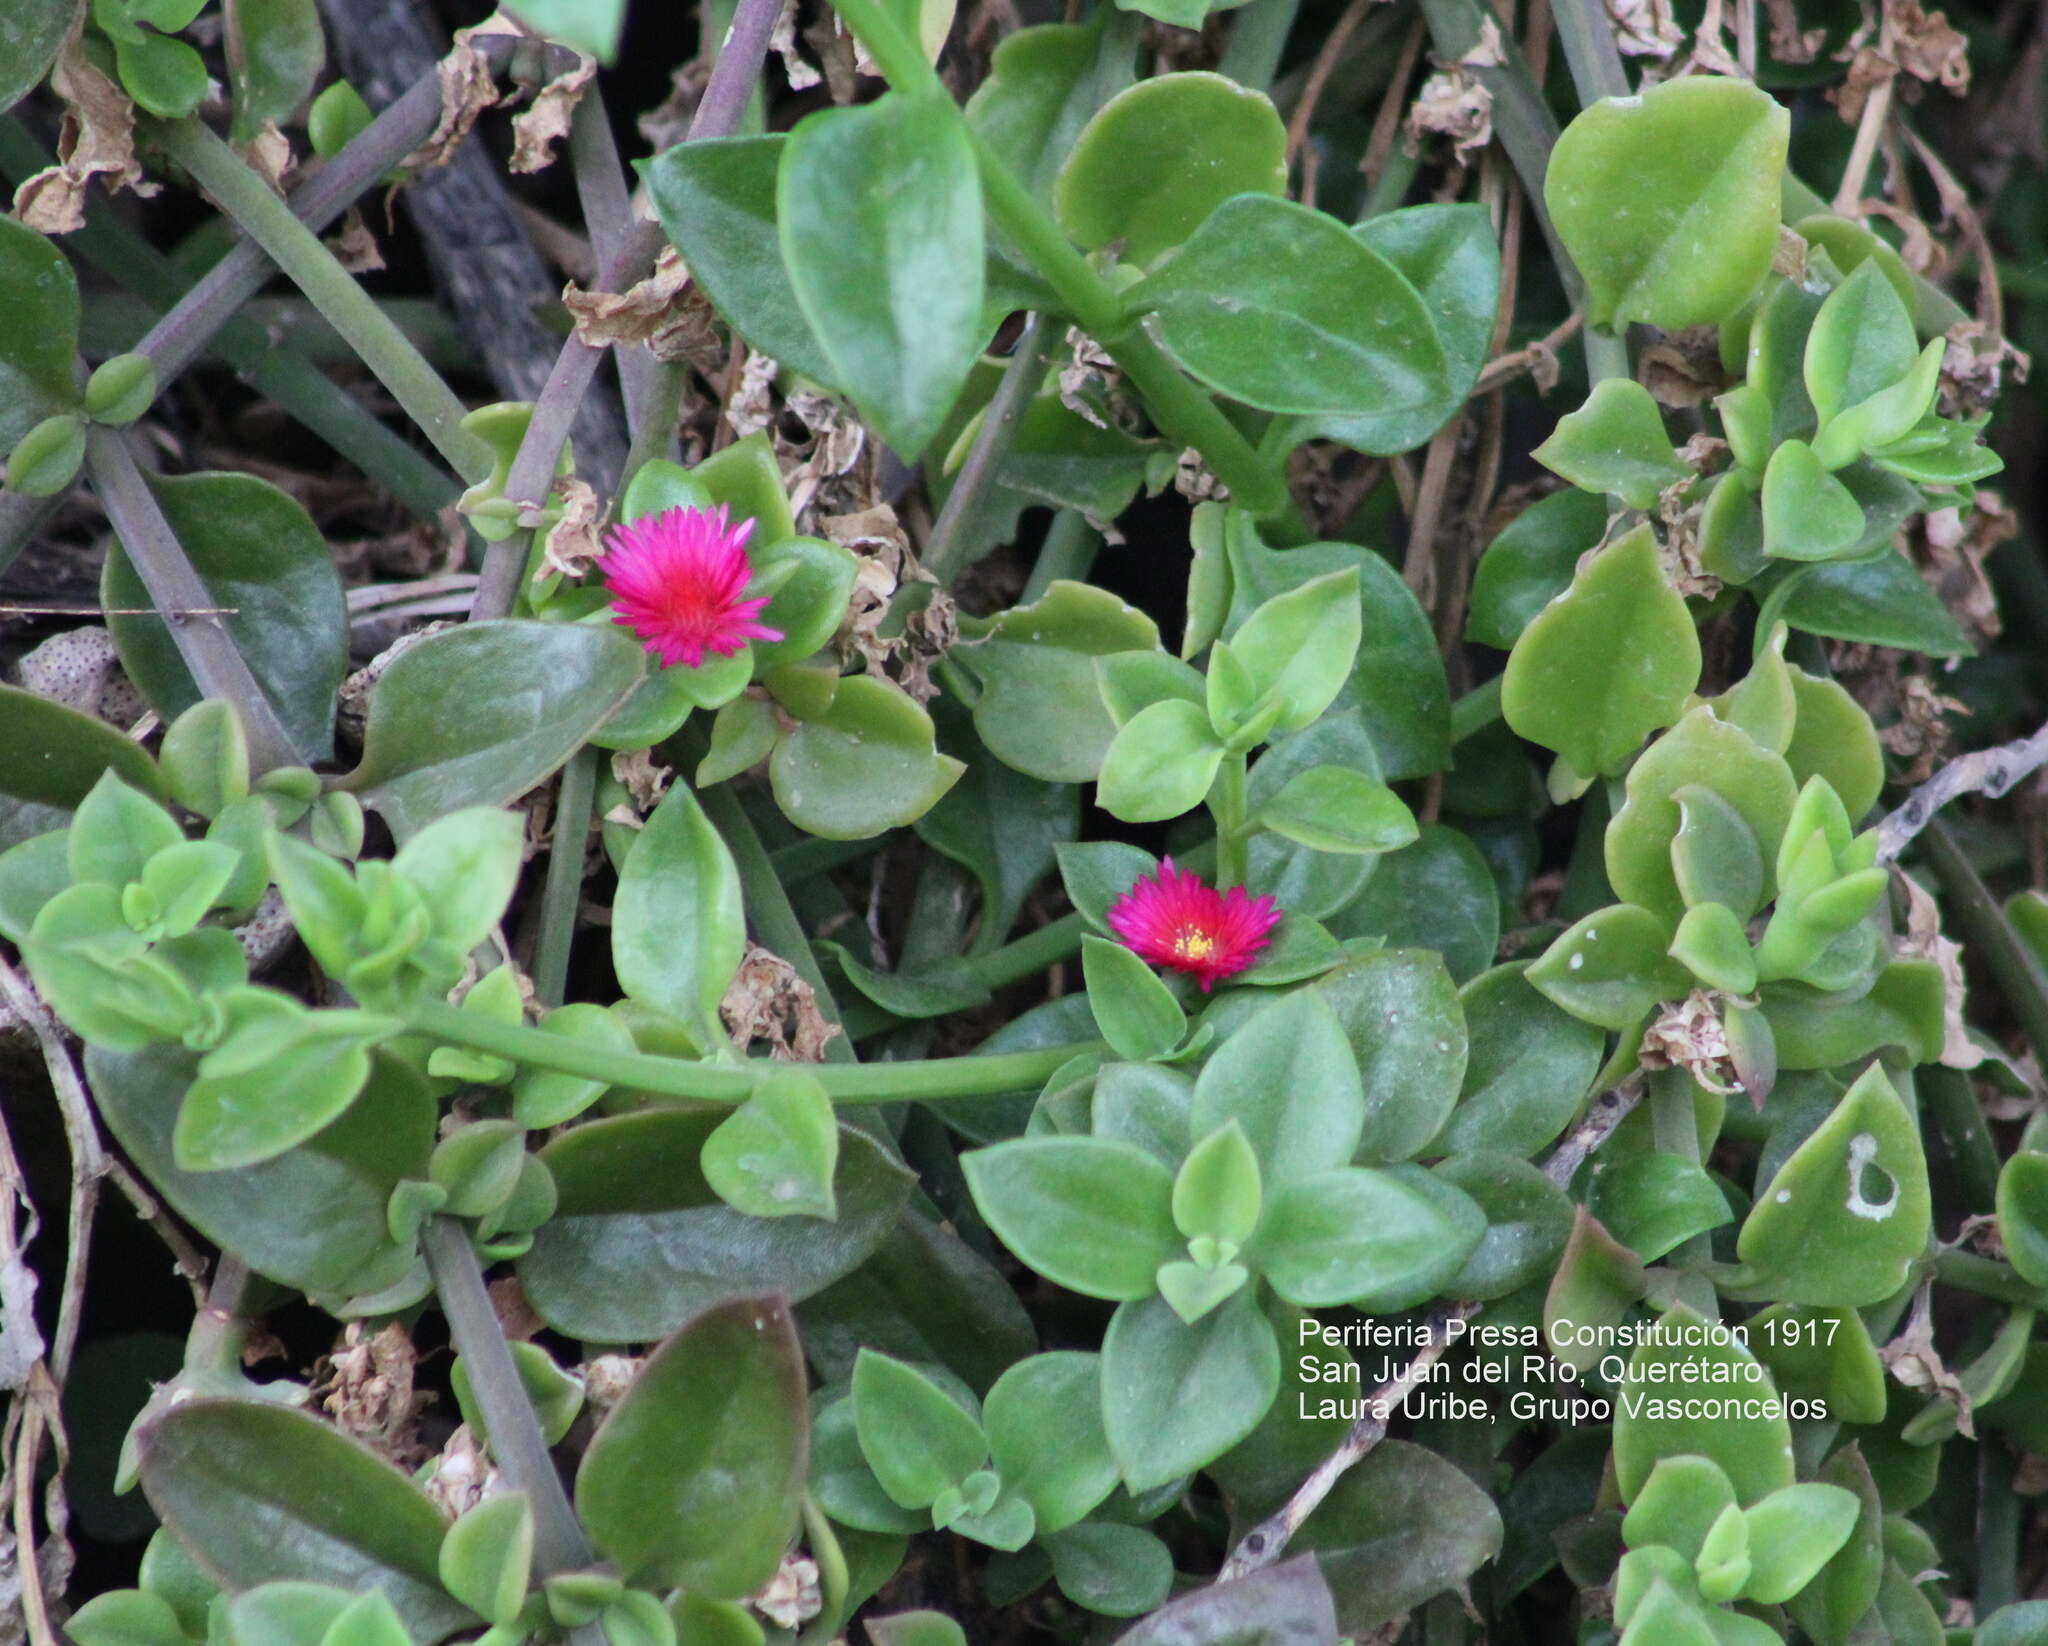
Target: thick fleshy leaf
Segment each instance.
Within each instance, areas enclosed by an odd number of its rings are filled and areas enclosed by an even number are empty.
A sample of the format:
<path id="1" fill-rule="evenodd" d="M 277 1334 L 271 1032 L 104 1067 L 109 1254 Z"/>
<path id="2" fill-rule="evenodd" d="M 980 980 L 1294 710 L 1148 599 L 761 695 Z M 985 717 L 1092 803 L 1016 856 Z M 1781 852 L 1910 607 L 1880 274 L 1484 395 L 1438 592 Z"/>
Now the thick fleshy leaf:
<path id="1" fill-rule="evenodd" d="M 672 785 L 633 840 L 621 869 L 612 928 L 612 955 L 620 986 L 628 996 L 689 1024 L 709 1047 L 723 1039 L 719 1006 L 744 957 L 746 933 L 738 875 L 728 848 L 686 785 Z"/>
<path id="2" fill-rule="evenodd" d="M 1102 760 L 1097 802 L 1111 814 L 1130 822 L 1159 821 L 1176 817 L 1198 805 L 1207 794 L 1225 752 L 1204 709 L 1176 698 L 1152 703 L 1118 730 Z"/>
<path id="3" fill-rule="evenodd" d="M 302 506 L 278 488 L 250 474 L 210 473 L 156 479 L 151 490 L 216 605 L 234 609 L 223 621 L 299 751 L 310 764 L 332 754 L 335 693 L 348 670 L 348 618 L 338 573 L 325 541 Z M 155 708 L 168 720 L 201 699 L 165 622 L 153 616 L 110 616 L 108 622 L 127 672 Z M 109 610 L 148 611 L 151 597 L 118 544 L 107 553 L 101 595 Z"/>
<path id="4" fill-rule="evenodd" d="M 997 44 L 986 77 L 965 105 L 966 120 L 980 143 L 1008 166 L 1033 193 L 1049 203 L 1056 177 L 1100 99 L 1096 66 L 1106 13 L 1098 13 L 1085 23 L 1047 24 L 1014 30 Z"/>
<path id="5" fill-rule="evenodd" d="M 954 109 L 937 100 L 894 91 L 873 104 L 813 113 L 788 138 L 778 173 L 777 197 L 781 250 L 799 306 L 839 380 L 883 438 L 908 461 L 920 456 L 942 425 L 981 350 L 984 236 L 980 185 L 970 140 Z"/>
<path id="6" fill-rule="evenodd" d="M 1423 299 L 1395 267 L 1323 213 L 1262 195 L 1245 194 L 1221 204 L 1200 226 L 1172 262 L 1126 295 L 1132 311 L 1150 313 L 1153 333 L 1179 364 L 1220 392 L 1263 410 L 1312 414 L 1383 415 L 1439 405 L 1448 394 L 1449 364 Z"/>
<path id="7" fill-rule="evenodd" d="M 242 143 L 257 137 L 266 121 L 282 126 L 296 117 L 311 95 L 325 61 L 325 41 L 315 0 L 240 0 L 225 13 L 228 26 L 227 46 L 234 113 L 230 136 Z"/>
<path id="8" fill-rule="evenodd" d="M 1001 613 L 984 636 L 953 654 L 979 680 L 984 690 L 974 709 L 976 729 L 991 753 L 1010 767 L 1047 781 L 1070 783 L 1094 781 L 1116 730 L 1097 682 L 1094 659 L 1103 655 L 1157 650 L 1159 633 L 1152 620 L 1113 594 L 1085 583 L 1055 580 L 1037 602 Z"/>
<path id="9" fill-rule="evenodd" d="M 1365 1298 L 1364 1308 L 1377 1308 L 1377 1299 L 1414 1293 L 1449 1264 L 1467 1261 L 1486 1226 L 1483 1214 L 1456 1204 L 1466 1198 L 1454 1188 L 1443 1197 L 1425 1196 L 1397 1175 L 1368 1168 L 1347 1168 L 1297 1180 L 1274 1192 L 1246 1259 L 1283 1298 L 1304 1308 L 1324 1308 Z"/>
<path id="10" fill-rule="evenodd" d="M 0 717 L 8 731 L 0 741 L 0 836 L 0 846 L 64 824 L 63 813 L 74 809 L 108 773 L 132 789 L 154 797 L 164 794 L 164 781 L 150 755 L 108 723 L 15 687 L 0 685 Z"/>
<path id="11" fill-rule="evenodd" d="M 373 686 L 363 761 L 342 785 L 383 816 L 402 841 L 441 815 L 468 805 L 504 805 L 529 791 L 563 763 L 633 690 L 643 674 L 640 652 L 620 630 L 577 625 L 507 620 L 464 625 L 420 640 L 391 664 Z"/>
<path id="12" fill-rule="evenodd" d="M 403 1258 L 389 1236 L 385 1212 L 394 1188 L 403 1180 L 425 1178 L 436 1111 L 423 1078 L 396 1059 L 374 1054 L 370 1080 L 351 1106 L 326 1129 L 277 1158 L 233 1172 L 186 1172 L 173 1159 L 172 1138 L 177 1108 L 166 1096 L 185 1090 L 196 1076 L 197 1055 L 173 1043 L 129 1054 L 90 1048 L 86 1068 L 101 1112 L 116 1139 L 178 1214 L 218 1244 L 239 1254 L 257 1271 L 290 1286 L 321 1293 L 347 1294 L 363 1274 Z"/>
<path id="13" fill-rule="evenodd" d="M 1176 1255 L 1182 1244 L 1172 1218 L 1173 1176 L 1158 1160 L 1132 1144 L 1091 1137 L 1041 1137 L 1012 1141 L 964 1156 L 962 1164 L 978 1210 L 1011 1251 L 1037 1272 L 1082 1294 L 1116 1301 L 1151 1297 L 1158 1265 Z"/>
<path id="14" fill-rule="evenodd" d="M 680 144 L 637 164 L 668 238 L 682 255 L 692 278 L 731 326 L 751 346 L 815 382 L 830 385 L 835 377 L 821 345 L 799 308 L 782 255 L 776 216 L 777 175 L 787 137 L 776 135 L 706 139 Z"/>
<path id="15" fill-rule="evenodd" d="M 681 1584 L 705 1598 L 738 1600 L 756 1591 L 773 1576 L 797 1524 L 809 1453 L 804 1367 L 794 1324 L 781 1297 L 765 1294 L 731 1298 L 694 1316 L 654 1353 L 592 1440 L 576 1474 L 575 1509 L 598 1549 L 632 1582 L 661 1589 Z"/>
<path id="16" fill-rule="evenodd" d="M 1484 1233 L 1446 1289 L 1448 1296 L 1483 1300 L 1504 1297 L 1552 1274 L 1574 1223 L 1572 1205 L 1561 1190 L 1525 1159 L 1492 1150 L 1453 1156 L 1437 1165 L 1434 1172 L 1469 1197 L 1484 1215 Z"/>
<path id="17" fill-rule="evenodd" d="M 1495 1151 L 1526 1159 L 1561 1134 L 1585 1097 L 1599 1065 L 1603 1042 L 1599 1028 L 1559 1008 L 1528 983 L 1525 964 L 1490 969 L 1464 986 L 1458 995 L 1471 1045 L 1456 1106 L 1433 1145 L 1446 1152 Z"/>
<path id="18" fill-rule="evenodd" d="M 6 325 L 0 336 L 0 452 L 11 452 L 25 434 L 45 419 L 67 411 L 78 402 L 78 391 L 72 375 L 78 343 L 81 299 L 70 264 L 53 243 L 12 217 L 0 218 L 0 284 L 11 294 Z M 9 106 L 39 78 L 71 24 L 73 8 L 50 0 L 30 0 L 26 5 L 8 7 L 0 25 L 0 107 Z M 12 82 L 38 58 L 41 63 L 21 86 Z M 44 31 L 53 29 L 55 37 L 45 40 Z"/>
<path id="19" fill-rule="evenodd" d="M 1912 367 L 1920 351 L 1910 314 L 1874 259 L 1857 267 L 1822 303 L 1808 335 L 1803 362 L 1804 383 L 1821 424 L 1898 382 Z"/>
<path id="20" fill-rule="evenodd" d="M 989 1392 L 983 1414 L 992 1462 L 1008 1490 L 1016 1492 L 1032 1505 L 1040 1534 L 1056 1532 L 1082 1518 L 1116 1487 L 1118 1472 L 1103 1429 L 1099 1356 L 1056 1351 L 1024 1359 L 1007 1371 Z M 1059 1433 L 1060 1445 L 1045 1445 L 1046 1435 Z"/>
<path id="21" fill-rule="evenodd" d="M 1104 1339 L 1101 1364 L 1105 1430 L 1126 1484 L 1134 1493 L 1177 1480 L 1221 1455 L 1256 1426 L 1273 1403 L 1280 1386 L 1281 1347 L 1248 1286 L 1190 1325 L 1160 1296 L 1123 1304 L 1112 1319 Z"/>
<path id="22" fill-rule="evenodd" d="M 1675 1391 L 1710 1384 L 1766 1398 L 1771 1392 L 1770 1380 L 1747 1348 L 1725 1328 L 1681 1304 L 1670 1309 L 1640 1341 L 1629 1360 L 1615 1398 L 1614 1455 L 1617 1483 L 1624 1502 L 1632 1503 L 1660 1459 L 1681 1454 L 1704 1455 L 1722 1467 L 1742 1504 L 1752 1503 L 1794 1480 L 1790 1431 L 1784 1415 L 1770 1415 L 1771 1402 L 1759 1397 L 1757 1413 L 1716 1411 L 1709 1417 L 1705 1401 L 1672 1398 Z"/>
<path id="23" fill-rule="evenodd" d="M 1643 526 L 1604 550 L 1578 572 L 1567 591 L 1530 620 L 1510 655 L 1502 690 L 1502 710 L 1511 729 L 1561 755 L 1578 774 L 1588 777 L 1617 770 L 1649 733 L 1674 722 L 1699 678 L 1701 658 L 1697 634 L 1682 597 L 1666 581 L 1650 529 Z"/>
<path id="24" fill-rule="evenodd" d="M 1801 568 L 1773 590 L 1766 613 L 1798 630 L 1828 638 L 1928 653 L 1938 658 L 1969 657 L 1976 650 L 1969 637 L 1910 563 L 1889 548 L 1865 558 Z"/>
<path id="25" fill-rule="evenodd" d="M 706 1141 L 700 1162 L 707 1180 L 727 1204 L 759 1218 L 802 1215 L 831 1218 L 837 1215 L 832 1186 L 837 1160 L 840 1133 L 831 1103 L 816 1080 L 796 1070 L 781 1070 L 764 1077 L 754 1095 L 719 1126 Z"/>
<path id="26" fill-rule="evenodd" d="M 351 1594 L 380 1589 L 417 1639 L 435 1641 L 475 1618 L 440 1585 L 436 1557 L 448 1523 L 422 1490 L 391 1464 L 322 1420 L 269 1403 L 196 1398 L 171 1407 L 143 1434 L 141 1481 L 152 1506 L 206 1569 L 236 1589 L 282 1578 L 330 1584 Z"/>
<path id="27" fill-rule="evenodd" d="M 1864 513 L 1856 498 L 1804 441 L 1788 440 L 1777 445 L 1765 474 L 1762 495 L 1763 540 L 1765 553 L 1775 558 L 1799 561 L 1829 561 L 1855 554 L 1864 528 Z"/>
<path id="28" fill-rule="evenodd" d="M 1668 957 L 1670 926 L 1640 905 L 1624 903 L 1609 906 L 1582 920 L 1562 934 L 1527 971 L 1528 982 L 1573 1016 L 1606 1029 L 1626 1031 L 1661 1002 L 1683 997 L 1691 985 L 1688 974 Z"/>
<path id="29" fill-rule="evenodd" d="M 1305 989 L 1264 1005 L 1211 1055 L 1196 1082 L 1191 1113 L 1192 1134 L 1199 1139 L 1232 1120 L 1241 1125 L 1252 1144 L 1269 1197 L 1290 1183 L 1348 1165 L 1358 1144 L 1367 1111 L 1357 1061 L 1338 1015 L 1320 994 Z"/>
<path id="30" fill-rule="evenodd" d="M 1462 984 L 1492 964 L 1500 935 L 1501 895 L 1493 871 L 1470 835 L 1447 824 L 1423 824 L 1414 842 L 1377 858 L 1365 887 L 1327 920 L 1330 929 L 1342 938 L 1379 937 L 1393 948 L 1437 951 L 1452 980 Z"/>
<path id="31" fill-rule="evenodd" d="M 1531 504 L 1493 539 L 1480 559 L 1471 587 L 1466 639 L 1509 651 L 1532 620 L 1571 584 L 1578 560 L 1599 541 L 1608 521 L 1606 499 L 1574 488 L 1558 491 Z"/>
<path id="32" fill-rule="evenodd" d="M 1302 1555 L 1234 1580 L 1196 1588 L 1154 1612 L 1122 1637 L 1123 1646 L 1337 1646 L 1338 1630 L 1331 1593 L 1312 1555 Z"/>
<path id="33" fill-rule="evenodd" d="M 1756 1272 L 1755 1288 L 1778 1302 L 1861 1308 L 1896 1293 L 1925 1246 L 1931 1221 L 1927 1167 L 1916 1124 L 1879 1066 L 1872 1065 L 1847 1092 L 1828 1119 L 1781 1165 L 1744 1223 L 1737 1249 L 1741 1261 Z"/>
<path id="34" fill-rule="evenodd" d="M 1146 268 L 1189 239 L 1228 198 L 1247 193 L 1277 198 L 1286 186 L 1286 132 L 1269 98 L 1215 73 L 1189 72 L 1157 75 L 1121 92 L 1092 116 L 1073 145 L 1054 185 L 1054 205 L 1062 228 L 1086 249 L 1097 250 L 1120 241 L 1122 260 Z"/>
<path id="35" fill-rule="evenodd" d="M 1345 1477 L 1303 1526 L 1299 1543 L 1314 1552 L 1337 1603 L 1339 1625 L 1355 1637 L 1401 1617 L 1432 1596 L 1462 1587 L 1471 1574 L 1501 1550 L 1502 1520 L 1491 1499 L 1452 1462 L 1410 1442 L 1384 1441 Z"/>
<path id="36" fill-rule="evenodd" d="M 1670 444 L 1658 406 L 1647 389 L 1629 378 L 1609 378 L 1597 383 L 1583 406 L 1561 418 L 1551 435 L 1533 454 L 1543 464 L 1584 491 L 1618 495 L 1631 509 L 1653 509 L 1662 491 L 1691 474 Z"/>
<path id="37" fill-rule="evenodd" d="M 1614 328 L 1638 321 L 1669 328 L 1719 322 L 1736 312 L 1769 272 L 1780 225 L 1780 181 L 1789 135 L 1789 114 L 1766 93 L 1746 80 L 1698 76 L 1657 86 L 1638 96 L 1605 98 L 1584 110 L 1557 139 L 1543 188 L 1558 233 L 1586 281 L 1590 323 Z"/>
<path id="38" fill-rule="evenodd" d="M 935 734 L 929 714 L 902 690 L 871 675 L 841 679 L 829 709 L 804 720 L 777 745 L 769 766 L 775 798 L 789 820 L 808 832 L 829 839 L 862 839 L 917 820 L 955 784 L 965 768 L 962 762 L 937 752 Z"/>
<path id="39" fill-rule="evenodd" d="M 557 1330 L 598 1343 L 633 1342 L 658 1338 L 709 1305 L 768 1286 L 797 1301 L 849 1274 L 869 1257 L 893 1229 L 911 1190 L 913 1179 L 864 1132 L 842 1128 L 833 1188 L 839 1216 L 833 1222 L 799 1215 L 761 1220 L 734 1210 L 719 1199 L 702 1176 L 700 1150 L 721 1116 L 663 1108 L 586 1123 L 561 1136 L 540 1154 L 560 1195 L 557 1214 L 538 1229 L 518 1272 L 535 1309 Z"/>

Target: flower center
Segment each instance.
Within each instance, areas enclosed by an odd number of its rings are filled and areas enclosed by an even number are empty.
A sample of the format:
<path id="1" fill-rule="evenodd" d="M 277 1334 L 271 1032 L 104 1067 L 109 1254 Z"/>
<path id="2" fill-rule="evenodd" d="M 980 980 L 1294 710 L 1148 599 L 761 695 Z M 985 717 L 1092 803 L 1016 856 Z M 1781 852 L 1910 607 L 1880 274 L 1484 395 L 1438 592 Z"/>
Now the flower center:
<path id="1" fill-rule="evenodd" d="M 1174 955 L 1178 958 L 1186 960 L 1204 960 L 1213 955 L 1217 946 L 1215 938 L 1207 932 L 1192 928 L 1183 928 L 1174 938 L 1172 946 Z"/>

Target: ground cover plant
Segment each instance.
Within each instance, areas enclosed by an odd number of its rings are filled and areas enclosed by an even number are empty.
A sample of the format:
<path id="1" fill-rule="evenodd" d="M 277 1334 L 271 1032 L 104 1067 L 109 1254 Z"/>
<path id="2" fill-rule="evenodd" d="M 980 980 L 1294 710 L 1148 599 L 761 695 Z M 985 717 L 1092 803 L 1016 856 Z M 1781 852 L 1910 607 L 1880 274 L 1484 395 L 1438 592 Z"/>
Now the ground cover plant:
<path id="1" fill-rule="evenodd" d="M 2047 1640 L 2048 875 L 2042 651 L 2048 595 L 2021 477 L 2037 455 L 2025 370 L 2048 235 L 2048 32 L 2025 4 L 1929 13 L 1913 0 L 1358 0 L 706 3 L 700 15 L 609 0 L 527 0 L 486 21 L 395 0 L 14 0 L 0 19 L 0 456 L 0 1641 L 87 1646 L 736 1646 L 1001 1642 L 2035 1646 Z"/>

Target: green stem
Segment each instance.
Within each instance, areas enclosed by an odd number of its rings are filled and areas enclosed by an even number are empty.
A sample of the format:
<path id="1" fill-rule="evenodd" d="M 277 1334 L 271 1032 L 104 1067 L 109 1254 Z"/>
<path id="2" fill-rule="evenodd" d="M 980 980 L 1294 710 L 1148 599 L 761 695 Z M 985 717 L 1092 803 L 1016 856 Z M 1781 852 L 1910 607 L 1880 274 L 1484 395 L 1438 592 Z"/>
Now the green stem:
<path id="1" fill-rule="evenodd" d="M 2038 1060 L 2048 1066 L 2048 982 L 1943 822 L 1930 822 L 1920 837 L 1920 849 L 1946 897 L 1966 940 L 1983 960 Z"/>
<path id="2" fill-rule="evenodd" d="M 1156 424 L 1172 440 L 1199 450 L 1236 501 L 1260 517 L 1277 517 L 1292 530 L 1306 534 L 1280 471 L 1261 461 L 1253 447 L 1206 394 L 1181 373 L 1128 316 L 1120 296 L 1063 234 L 1050 212 L 986 143 L 972 133 L 987 209 L 1008 239 L 1054 290 L 1068 314 L 1110 354 L 1142 397 Z M 899 90 L 951 100 L 934 68 L 880 0 L 838 0 L 836 10 L 858 35 L 891 85 Z"/>
<path id="3" fill-rule="evenodd" d="M 238 711 L 248 742 L 252 770 L 258 773 L 303 762 L 268 698 L 241 655 L 222 617 L 209 610 L 218 604 L 196 572 L 119 431 L 95 426 L 87 435 L 86 470 L 94 490 L 201 695 L 227 701 Z"/>
<path id="4" fill-rule="evenodd" d="M 456 473 L 478 479 L 489 470 L 489 457 L 480 440 L 460 426 L 467 409 L 396 324 L 377 305 L 306 224 L 222 140 L 194 118 L 174 122 L 150 121 L 148 127 L 164 149 L 291 280 L 349 343 Z"/>
<path id="5" fill-rule="evenodd" d="M 1221 888 L 1244 885 L 1248 875 L 1248 848 L 1246 787 L 1247 761 L 1244 755 L 1224 755 L 1208 798 L 1208 804 L 1216 825 L 1216 884 Z"/>
<path id="6" fill-rule="evenodd" d="M 410 1029 L 448 1044 L 464 1046 L 528 1066 L 552 1069 L 633 1091 L 735 1106 L 749 1098 L 759 1077 L 755 1069 L 614 1051 L 523 1025 L 492 1023 L 440 1001 L 416 1004 L 407 1015 Z M 932 1101 L 1035 1089 L 1070 1058 L 1101 1047 L 1092 1041 L 1028 1051 L 889 1063 L 824 1065 L 809 1070 L 836 1103 Z"/>
<path id="7" fill-rule="evenodd" d="M 565 997 L 569 958 L 580 907 L 586 845 L 601 751 L 587 745 L 572 756 L 561 772 L 553 818 L 553 837 L 541 901 L 541 909 L 531 974 L 537 999 L 546 1006 L 560 1005 Z"/>
<path id="8" fill-rule="evenodd" d="M 1976 1582 L 1972 1598 L 1979 1620 L 2018 1599 L 2017 1568 L 2019 1562 L 2022 1514 L 2013 1481 L 2015 1461 L 2011 1451 L 1997 1435 L 1980 1436 L 1978 1451 L 1978 1510 L 1976 1548 Z"/>
<path id="9" fill-rule="evenodd" d="M 1272 84 L 1299 9 L 1300 0 L 1252 0 L 1234 13 L 1231 32 L 1218 72 L 1250 89 L 1265 92 Z"/>
<path id="10" fill-rule="evenodd" d="M 1557 33 L 1581 107 L 1604 98 L 1626 96 L 1631 90 L 1616 42 L 1613 25 L 1599 0 L 1554 0 L 1553 11 Z"/>
<path id="11" fill-rule="evenodd" d="M 1420 151 L 1410 152 L 1404 143 L 1397 142 L 1393 145 L 1379 174 L 1370 184 L 1359 213 L 1361 221 L 1381 215 L 1396 208 L 1405 197 L 1420 167 Z"/>
<path id="12" fill-rule="evenodd" d="M 1060 328 L 1043 316 L 1033 316 L 1017 343 L 994 394 L 984 412 L 970 450 L 952 484 L 926 545 L 923 566 L 943 585 L 950 585 L 964 568 L 974 538 L 970 531 L 982 502 L 1008 454 L 1022 417 L 1043 386 Z"/>
<path id="13" fill-rule="evenodd" d="M 1957 1250 L 1941 1252 L 1934 1260 L 1933 1273 L 1938 1282 L 2002 1302 L 2035 1309 L 2048 1309 L 2048 1291 L 2030 1284 L 2006 1264 L 1995 1260 Z"/>
<path id="14" fill-rule="evenodd" d="M 217 1259 L 205 1300 L 189 1331 L 182 1364 L 186 1372 L 237 1374 L 241 1371 L 241 1352 L 250 1330 L 250 1297 L 259 1283 L 247 1264 L 225 1248 Z"/>
<path id="15" fill-rule="evenodd" d="M 1082 581 L 1086 579 L 1102 546 L 1102 537 L 1079 510 L 1063 509 L 1055 514 L 1020 600 L 1021 605 L 1033 603 L 1043 595 L 1052 582 L 1062 580 Z"/>
<path id="16" fill-rule="evenodd" d="M 619 497 L 613 500 L 613 513 L 616 517 L 618 502 L 643 464 L 653 459 L 672 459 L 676 451 L 676 436 L 680 407 L 689 382 L 690 368 L 684 361 L 654 361 L 646 401 L 636 418 L 629 406 L 630 447 L 620 476 Z"/>
<path id="17" fill-rule="evenodd" d="M 455 1348 L 463 1362 L 488 1435 L 489 1450 L 511 1486 L 526 1495 L 534 1516 L 534 1566 L 543 1577 L 590 1566 L 594 1555 L 565 1492 L 488 1293 L 465 1225 L 453 1217 L 434 1217 L 422 1232 L 423 1253 Z M 569 1638 L 580 1646 L 604 1646 L 605 1634 L 595 1625 L 573 1631 Z"/>

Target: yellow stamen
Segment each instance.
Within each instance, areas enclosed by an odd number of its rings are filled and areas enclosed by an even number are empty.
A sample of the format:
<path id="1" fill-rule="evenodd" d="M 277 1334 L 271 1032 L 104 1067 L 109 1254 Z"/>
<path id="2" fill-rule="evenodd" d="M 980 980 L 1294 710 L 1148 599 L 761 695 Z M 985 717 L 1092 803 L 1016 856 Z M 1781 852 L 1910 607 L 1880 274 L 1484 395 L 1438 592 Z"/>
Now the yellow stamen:
<path id="1" fill-rule="evenodd" d="M 1177 958 L 1192 960 L 1202 960 L 1212 955 L 1216 947 L 1215 939 L 1211 935 L 1198 930 L 1183 928 L 1176 936 L 1173 943 L 1173 951 Z"/>

